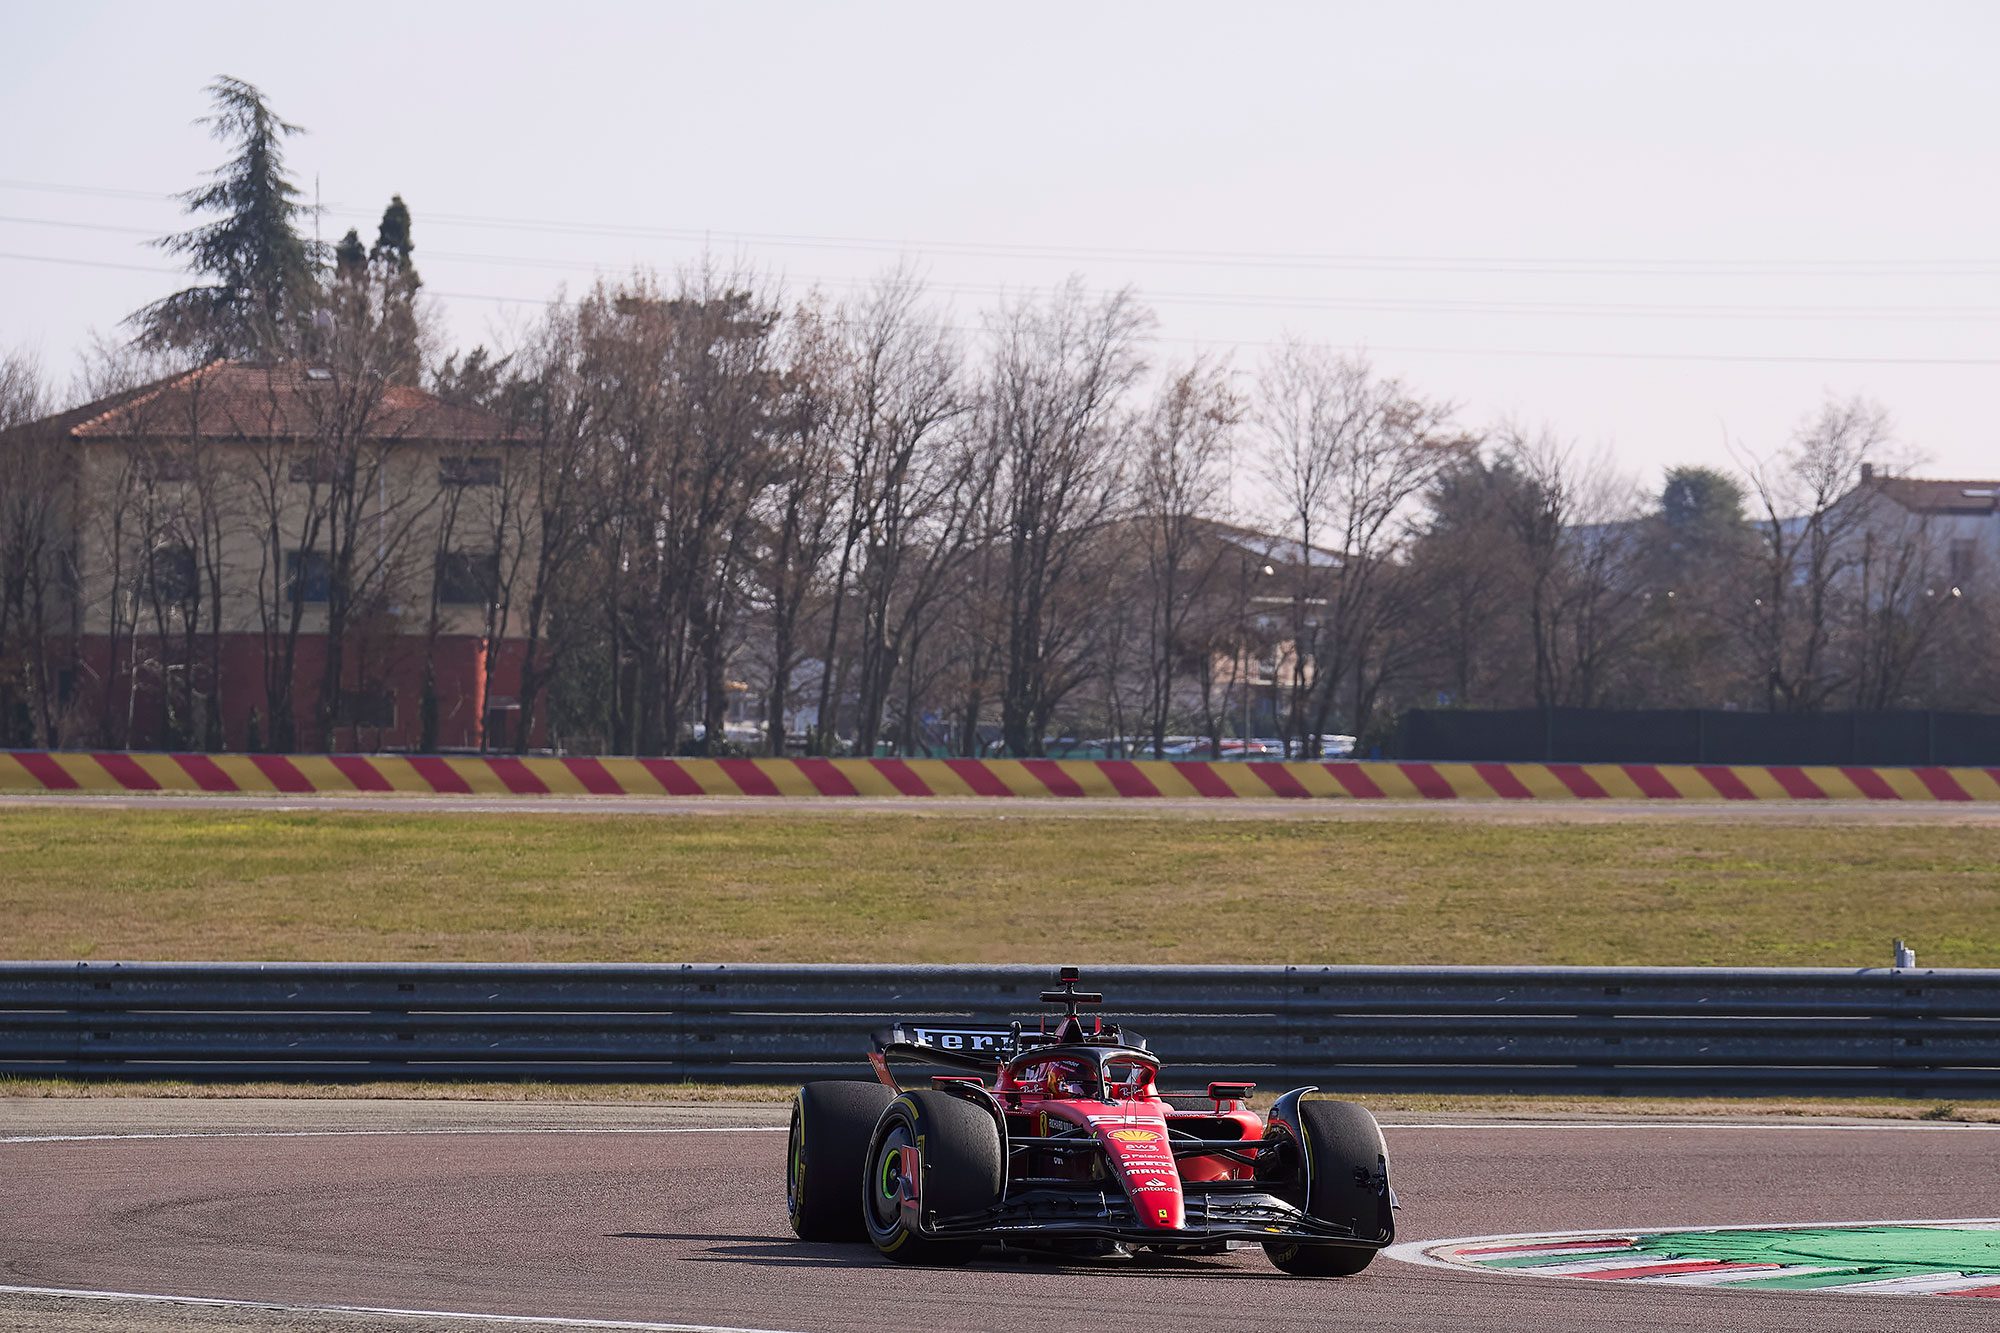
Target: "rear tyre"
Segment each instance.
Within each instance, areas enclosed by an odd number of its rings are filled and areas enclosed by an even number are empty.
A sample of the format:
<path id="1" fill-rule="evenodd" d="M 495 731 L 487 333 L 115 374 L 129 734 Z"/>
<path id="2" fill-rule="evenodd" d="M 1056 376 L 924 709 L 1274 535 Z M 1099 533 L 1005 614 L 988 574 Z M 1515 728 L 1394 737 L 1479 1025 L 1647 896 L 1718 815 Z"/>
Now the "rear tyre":
<path id="1" fill-rule="evenodd" d="M 868 1238 L 861 1211 L 855 1205 L 854 1182 L 861 1177 L 872 1133 L 883 1109 L 896 1097 L 896 1090 L 877 1082 L 827 1081 L 805 1084 L 793 1099 L 787 1157 L 787 1200 L 790 1226 L 803 1241 L 858 1242 Z"/>
<path id="2" fill-rule="evenodd" d="M 925 1235 L 912 1224 L 913 1217 L 951 1219 L 988 1210 L 1000 1201 L 1002 1190 L 1002 1147 L 998 1125 L 983 1109 L 953 1095 L 933 1090 L 914 1090 L 893 1099 L 874 1128 L 863 1184 L 863 1216 L 867 1232 L 880 1254 L 899 1262 L 953 1266 L 971 1261 L 981 1247 L 977 1239 L 940 1239 Z"/>
<path id="3" fill-rule="evenodd" d="M 1345 1227 L 1361 1237 L 1386 1239 L 1393 1233 L 1385 1195 L 1388 1165 L 1386 1146 L 1373 1114 L 1357 1104 L 1308 1096 L 1297 1103 L 1297 1135 L 1285 1123 L 1270 1124 L 1265 1135 L 1281 1144 L 1258 1170 L 1267 1187 L 1317 1220 Z M 1307 1276 L 1351 1276 L 1368 1267 L 1377 1248 L 1285 1242 L 1265 1244 L 1266 1255 L 1281 1272 Z"/>

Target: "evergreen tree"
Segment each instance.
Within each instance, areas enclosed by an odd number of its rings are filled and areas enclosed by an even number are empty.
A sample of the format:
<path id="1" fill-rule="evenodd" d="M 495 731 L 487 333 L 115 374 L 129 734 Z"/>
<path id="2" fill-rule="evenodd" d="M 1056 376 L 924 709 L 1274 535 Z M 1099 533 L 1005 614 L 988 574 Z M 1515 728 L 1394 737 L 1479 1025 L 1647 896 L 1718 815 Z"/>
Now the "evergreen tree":
<path id="1" fill-rule="evenodd" d="M 508 398 L 527 389 L 528 385 L 510 372 L 512 356 L 497 356 L 482 343 L 466 353 L 452 352 L 433 370 L 429 388 L 447 402 L 477 406 L 505 413 Z"/>
<path id="2" fill-rule="evenodd" d="M 384 213 L 378 228 L 378 236 L 370 255 L 371 259 L 391 263 L 396 273 L 414 276 L 411 257 L 414 248 L 411 238 L 411 216 L 405 203 L 399 194 L 393 196 Z"/>
<path id="3" fill-rule="evenodd" d="M 415 385 L 421 377 L 421 340 L 415 305 L 416 296 L 422 284 L 412 260 L 411 214 L 399 193 L 384 210 L 374 245 L 369 252 L 369 262 L 381 290 L 381 321 L 394 352 L 389 373 L 396 382 Z"/>
<path id="4" fill-rule="evenodd" d="M 1745 523 L 1745 494 L 1740 483 L 1727 474 L 1710 468 L 1683 465 L 1667 471 L 1660 501 L 1660 515 L 1675 534 L 1687 538 L 1709 538 L 1738 531 Z"/>
<path id="5" fill-rule="evenodd" d="M 362 244 L 357 230 L 351 228 L 336 246 L 334 254 L 336 278 L 343 281 L 355 281 L 364 277 L 369 260 L 367 251 Z"/>
<path id="6" fill-rule="evenodd" d="M 237 153 L 214 172 L 212 181 L 180 196 L 190 214 L 220 214 L 216 219 L 155 243 L 214 281 L 170 295 L 130 317 L 145 348 L 196 348 L 211 356 L 253 357 L 272 354 L 289 322 L 314 303 L 316 286 L 311 247 L 294 226 L 303 210 L 297 188 L 284 174 L 283 143 L 287 136 L 304 131 L 274 114 L 257 87 L 225 75 L 208 87 L 216 109 L 202 120 L 216 140 L 234 145 Z"/>

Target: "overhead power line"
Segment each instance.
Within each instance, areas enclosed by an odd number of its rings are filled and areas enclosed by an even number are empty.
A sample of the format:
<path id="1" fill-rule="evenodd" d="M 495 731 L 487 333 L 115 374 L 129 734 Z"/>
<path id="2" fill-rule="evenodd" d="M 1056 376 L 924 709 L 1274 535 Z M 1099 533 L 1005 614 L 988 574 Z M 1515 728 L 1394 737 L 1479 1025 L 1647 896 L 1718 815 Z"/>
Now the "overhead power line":
<path id="1" fill-rule="evenodd" d="M 1317 344 L 1337 350 L 1372 353 L 1520 358 L 1769 364 L 1913 366 L 2000 368 L 2000 358 L 1642 352 L 1588 349 L 1509 348 L 1357 343 L 1353 344 Z M 0 260 L 52 264 L 185 277 L 183 271 L 157 266 L 0 251 Z M 526 298 L 425 288 L 437 298 L 535 306 L 548 305 L 548 297 Z M 1204 346 L 1269 348 L 1285 345 L 1282 340 L 1223 340 L 1162 335 L 1158 341 Z M 861 281 L 844 281 L 834 284 L 851 289 L 871 285 Z M 975 328 L 959 327 L 959 332 L 979 332 Z"/>
<path id="2" fill-rule="evenodd" d="M 425 211 L 427 222 L 479 228 L 580 236 L 729 243 L 884 253 L 1047 261 L 1052 260 L 1255 268 L 1511 274 L 1526 276 L 1609 276 L 1775 278 L 1822 277 L 1943 277 L 2000 275 L 2000 258 L 1785 259 L 1781 258 L 1713 259 L 1626 257 L 1433 255 L 1214 250 L 947 240 L 567 221 Z M 177 203 L 177 195 L 163 192 L 0 179 L 0 188 Z M 374 213 L 333 203 L 322 210 L 333 216 L 365 221 Z"/>
<path id="3" fill-rule="evenodd" d="M 1990 322 L 2000 318 L 2000 305 L 1831 305 L 1647 304 L 1628 302 L 1524 302 L 1378 297 L 1326 297 L 1307 295 L 1143 289 L 1147 301 L 1157 304 L 1298 311 L 1333 311 L 1394 314 L 1663 319 L 1741 319 L 1816 320 L 1823 319 L 1918 322 Z M 565 258 L 465 253 L 427 249 L 425 261 L 601 274 L 627 267 L 623 263 Z M 76 220 L 0 215 L 0 224 L 73 229 L 146 237 L 159 234 L 151 228 Z M 1004 297 L 1028 289 L 996 283 L 931 282 L 932 289 L 956 294 Z M 840 284 L 848 279 L 802 273 L 797 279 L 810 284 Z"/>

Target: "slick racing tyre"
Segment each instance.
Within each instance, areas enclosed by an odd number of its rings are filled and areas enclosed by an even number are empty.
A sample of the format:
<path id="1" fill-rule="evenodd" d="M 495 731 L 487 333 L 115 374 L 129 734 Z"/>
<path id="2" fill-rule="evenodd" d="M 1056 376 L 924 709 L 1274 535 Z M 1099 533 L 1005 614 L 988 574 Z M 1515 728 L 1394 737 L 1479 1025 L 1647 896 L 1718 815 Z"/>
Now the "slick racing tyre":
<path id="1" fill-rule="evenodd" d="M 914 1090 L 896 1097 L 882 1114 L 873 1132 L 863 1184 L 864 1221 L 870 1238 L 882 1255 L 900 1262 L 943 1265 L 962 1264 L 972 1259 L 981 1246 L 977 1239 L 942 1239 L 925 1235 L 913 1225 L 914 1219 L 951 1219 L 988 1210 L 999 1202 L 1002 1191 L 1002 1149 L 998 1125 L 985 1110 L 954 1095 L 934 1090 Z"/>
<path id="2" fill-rule="evenodd" d="M 1259 1154 L 1258 1178 L 1274 1193 L 1301 1208 L 1314 1219 L 1347 1228 L 1363 1238 L 1382 1235 L 1389 1224 L 1386 1197 L 1387 1149 L 1373 1114 L 1356 1104 L 1310 1094 L 1300 1099 L 1296 1109 L 1297 1133 L 1287 1124 L 1275 1121 L 1267 1127 L 1265 1138 L 1277 1144 L 1271 1152 Z M 1308 1276 L 1348 1276 L 1364 1270 L 1377 1252 L 1373 1247 L 1285 1242 L 1265 1244 L 1265 1251 L 1275 1266 L 1286 1273 Z"/>
<path id="3" fill-rule="evenodd" d="M 796 1235 L 807 1241 L 861 1241 L 868 1238 L 861 1211 L 856 1207 L 854 1189 L 863 1172 L 872 1134 L 883 1109 L 895 1098 L 895 1090 L 875 1081 L 825 1081 L 805 1084 L 794 1098 L 791 1114 L 787 1160 L 787 1196 L 789 1220 Z"/>

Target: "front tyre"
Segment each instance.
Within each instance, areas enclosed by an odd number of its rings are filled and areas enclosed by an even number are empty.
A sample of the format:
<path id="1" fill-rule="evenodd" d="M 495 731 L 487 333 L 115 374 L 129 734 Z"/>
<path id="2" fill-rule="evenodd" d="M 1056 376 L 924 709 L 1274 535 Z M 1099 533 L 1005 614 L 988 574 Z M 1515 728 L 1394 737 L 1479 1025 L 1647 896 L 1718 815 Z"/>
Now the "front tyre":
<path id="1" fill-rule="evenodd" d="M 999 1203 L 1002 1191 L 1002 1148 L 998 1126 L 985 1110 L 955 1096 L 934 1090 L 913 1090 L 891 1100 L 874 1129 L 863 1180 L 863 1216 L 868 1235 L 882 1255 L 898 1262 L 940 1265 L 964 1264 L 974 1257 L 981 1246 L 977 1239 L 942 1239 L 925 1234 L 923 1226 L 989 1210 Z"/>
<path id="2" fill-rule="evenodd" d="M 1265 1244 L 1266 1253 L 1275 1266 L 1286 1273 L 1308 1276 L 1350 1276 L 1366 1268 L 1379 1248 L 1394 1237 L 1387 1182 L 1388 1156 L 1380 1128 L 1370 1112 L 1356 1104 L 1308 1094 L 1296 1103 L 1296 1126 L 1274 1121 L 1265 1134 L 1278 1145 L 1258 1171 L 1268 1187 L 1318 1221 L 1334 1224 L 1369 1242 L 1366 1246 L 1288 1242 Z"/>
<path id="3" fill-rule="evenodd" d="M 861 1242 L 867 1234 L 860 1210 L 855 1207 L 853 1184 L 861 1175 L 876 1122 L 896 1092 L 879 1082 L 824 1081 L 805 1084 L 793 1100 L 787 1156 L 787 1199 L 790 1224 L 801 1240 Z"/>

